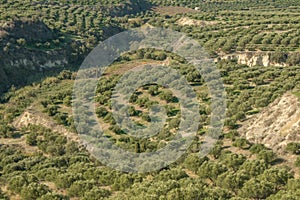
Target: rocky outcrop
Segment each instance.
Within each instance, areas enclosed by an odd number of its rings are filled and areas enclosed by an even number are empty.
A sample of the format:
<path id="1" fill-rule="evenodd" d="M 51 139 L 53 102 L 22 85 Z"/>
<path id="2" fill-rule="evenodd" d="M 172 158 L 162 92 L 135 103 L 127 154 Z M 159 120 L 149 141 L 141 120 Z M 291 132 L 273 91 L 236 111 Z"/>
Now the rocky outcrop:
<path id="1" fill-rule="evenodd" d="M 200 26 L 204 27 L 202 26 L 215 25 L 219 23 L 216 21 L 211 21 L 197 20 L 186 17 L 183 17 L 179 19 L 176 23 L 181 26 Z"/>
<path id="2" fill-rule="evenodd" d="M 266 66 L 264 67 L 273 66 L 280 66 L 284 67 L 288 65 L 285 63 L 278 63 L 271 61 L 271 53 L 269 52 L 237 52 L 233 54 L 218 55 L 220 56 L 214 60 L 216 61 L 216 62 L 220 60 L 235 60 L 240 64 L 244 64 L 250 67 L 257 66 Z"/>
<path id="3" fill-rule="evenodd" d="M 15 120 L 12 125 L 20 130 L 22 127 L 26 127 L 30 125 L 38 125 L 50 129 L 54 132 L 60 133 L 69 139 L 73 140 L 78 142 L 78 136 L 74 133 L 66 129 L 64 126 L 56 124 L 50 117 L 32 107 L 27 109 L 24 113 Z"/>
<path id="4" fill-rule="evenodd" d="M 261 143 L 277 152 L 282 153 L 288 143 L 293 142 L 300 142 L 300 103 L 297 97 L 291 93 L 287 93 L 281 97 L 277 99 L 260 113 L 253 116 L 249 119 L 244 122 L 242 126 L 239 130 L 239 133 L 250 141 L 256 143 Z"/>

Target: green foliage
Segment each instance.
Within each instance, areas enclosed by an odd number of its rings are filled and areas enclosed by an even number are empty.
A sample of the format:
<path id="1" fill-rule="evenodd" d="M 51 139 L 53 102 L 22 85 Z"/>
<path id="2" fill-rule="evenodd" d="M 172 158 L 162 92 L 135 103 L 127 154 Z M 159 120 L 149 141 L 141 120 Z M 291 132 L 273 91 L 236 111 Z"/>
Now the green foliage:
<path id="1" fill-rule="evenodd" d="M 240 170 L 243 170 L 245 174 L 246 174 L 250 177 L 253 177 L 262 174 L 265 170 L 269 168 L 268 162 L 267 164 L 264 160 L 248 160 L 244 162 L 240 168 Z"/>
<path id="2" fill-rule="evenodd" d="M 10 138 L 15 136 L 14 131 L 14 130 L 10 125 L 3 123 L 0 122 L 0 138 Z"/>
<path id="3" fill-rule="evenodd" d="M 71 184 L 71 185 L 68 189 L 68 195 L 71 197 L 83 197 L 86 191 L 90 191 L 93 187 L 94 184 L 96 184 L 92 181 L 84 181 L 78 180 L 80 181 L 77 181 Z"/>
<path id="4" fill-rule="evenodd" d="M 0 190 L 0 199 L 4 200 L 8 200 L 9 199 L 7 195 L 6 194 L 1 191 L 3 190 Z"/>
<path id="5" fill-rule="evenodd" d="M 67 173 L 63 174 L 61 174 L 57 177 L 56 178 L 55 183 L 57 187 L 62 188 L 69 188 L 72 184 L 74 182 L 80 179 L 80 175 L 73 174 Z"/>
<path id="6" fill-rule="evenodd" d="M 210 153 L 213 157 L 217 159 L 218 158 L 220 157 L 222 150 L 222 146 L 217 144 L 212 148 L 212 151 L 211 149 Z"/>
<path id="7" fill-rule="evenodd" d="M 58 114 L 58 109 L 59 107 L 55 105 L 49 107 L 46 107 L 48 108 L 44 111 L 47 112 L 48 115 L 51 116 L 56 116 L 54 115 Z"/>
<path id="8" fill-rule="evenodd" d="M 161 99 L 166 101 L 168 103 L 173 102 L 175 100 L 175 96 L 174 98 L 173 95 L 171 91 L 162 91 L 159 95 Z"/>
<path id="9" fill-rule="evenodd" d="M 37 137 L 38 135 L 36 133 L 32 132 L 26 135 L 26 142 L 28 145 L 33 146 L 37 145 Z"/>
<path id="10" fill-rule="evenodd" d="M 254 178 L 245 183 L 245 184 L 240 192 L 241 196 L 247 198 L 266 198 L 272 194 L 273 194 L 279 191 L 282 186 L 286 184 L 288 180 L 291 176 L 286 170 L 282 169 L 271 169 L 267 170 L 262 174 L 256 178 Z"/>
<path id="11" fill-rule="evenodd" d="M 243 149 L 246 149 L 250 148 L 251 145 L 249 141 L 248 141 L 244 138 L 238 138 L 234 140 L 233 145 L 234 146 L 239 147 Z"/>
<path id="12" fill-rule="evenodd" d="M 39 83 L 19 89 L 13 88 L 1 98 L 0 113 L 0 137 L 10 145 L 0 144 L 0 160 L 1 186 L 6 184 L 8 190 L 7 195 L 15 194 L 24 199 L 68 199 L 72 198 L 87 199 L 227 199 L 299 199 L 299 180 L 292 177 L 286 170 L 277 168 L 275 153 L 260 144 L 251 144 L 245 139 L 239 137 L 236 129 L 248 116 L 256 113 L 287 91 L 299 84 L 299 53 L 295 52 L 299 47 L 299 0 L 229 1 L 201 1 L 191 0 L 170 1 L 150 0 L 159 5 L 197 7 L 203 12 L 197 12 L 185 14 L 160 14 L 153 11 L 119 17 L 111 17 L 109 12 L 114 12 L 116 4 L 120 4 L 119 11 L 126 12 L 133 2 L 109 1 L 105 0 L 33 2 L 32 1 L 3 1 L 0 6 L 2 20 L 6 21 L 11 18 L 30 17 L 39 17 L 59 35 L 53 41 L 31 42 L 24 38 L 11 38 L 8 44 L 3 44 L 3 52 L 11 52 L 17 48 L 31 48 L 36 51 L 70 48 L 71 55 L 69 61 L 81 60 L 84 55 L 101 40 L 120 31 L 147 23 L 151 25 L 166 27 L 185 33 L 195 39 L 213 55 L 222 51 L 227 53 L 252 50 L 271 51 L 270 56 L 272 62 L 286 62 L 290 67 L 249 67 L 238 64 L 234 61 L 221 61 L 217 64 L 225 85 L 227 96 L 227 116 L 225 129 L 229 131 L 225 136 L 233 141 L 233 145 L 243 149 L 243 155 L 233 151 L 238 148 L 225 147 L 221 142 L 215 146 L 207 157 L 199 158 L 197 153 L 202 145 L 201 141 L 209 125 L 210 107 L 210 96 L 200 74 L 181 57 L 168 52 L 158 51 L 151 49 L 143 49 L 123 55 L 116 61 L 117 65 L 138 59 L 142 62 L 148 62 L 148 58 L 158 61 L 167 61 L 191 83 L 199 98 L 201 119 L 200 133 L 192 145 L 186 158 L 162 170 L 145 174 L 131 174 L 118 172 L 103 166 L 76 143 L 59 134 L 38 126 L 30 126 L 21 130 L 15 130 L 10 124 L 34 102 L 40 102 L 46 113 L 59 124 L 71 129 L 73 124 L 73 120 L 69 111 L 72 103 L 72 85 L 76 74 L 69 71 L 63 71 L 56 77 L 48 78 Z M 150 121 L 148 110 L 155 102 L 153 98 L 165 107 L 169 118 L 168 123 L 158 135 L 150 140 L 136 140 L 124 134 L 113 118 L 110 99 L 112 91 L 120 76 L 120 70 L 116 76 L 111 70 L 101 78 L 96 89 L 97 114 L 110 128 L 104 134 L 123 148 L 133 150 L 137 153 L 153 151 L 164 146 L 171 140 L 180 121 L 180 110 L 174 105 L 178 102 L 171 92 L 156 85 L 145 86 L 131 96 L 129 112 L 130 116 L 142 124 L 146 124 Z M 184 16 L 201 22 L 201 26 L 181 26 L 179 20 Z M 287 151 L 297 154 L 299 149 L 296 143 L 287 145 Z M 7 199 L 6 195 L 0 192 L 0 199 Z M 294 166 L 300 166 L 299 156 Z M 63 191 L 67 191 L 66 196 L 59 194 Z M 24 149 L 24 137 L 28 146 Z M 109 5 L 109 11 L 102 8 Z M 185 8 L 175 8 L 176 12 Z M 20 132 L 22 137 L 14 137 Z M 48 184 L 56 187 L 47 187 Z"/>
<path id="13" fill-rule="evenodd" d="M 275 153 L 271 150 L 263 150 L 259 152 L 257 156 L 258 158 L 263 160 L 267 163 L 272 163 L 277 157 Z"/>
<path id="14" fill-rule="evenodd" d="M 294 154 L 300 154 L 300 143 L 296 143 L 292 142 L 293 143 L 288 143 L 286 147 L 286 151 L 290 152 Z"/>
<path id="15" fill-rule="evenodd" d="M 49 199 L 54 200 L 69 200 L 69 198 L 65 196 L 64 195 L 51 193 L 50 192 L 44 195 L 37 199 L 40 200 L 51 200 Z"/>
<path id="16" fill-rule="evenodd" d="M 110 191 L 100 188 L 96 187 L 94 187 L 90 190 L 86 191 L 83 198 L 82 199 L 84 200 L 99 199 L 107 197 L 109 197 L 111 193 Z"/>
<path id="17" fill-rule="evenodd" d="M 262 144 L 254 144 L 250 147 L 249 151 L 254 154 L 257 154 L 263 150 L 267 150 L 267 148 Z"/>
<path id="18" fill-rule="evenodd" d="M 300 159 L 299 155 L 296 159 L 295 164 L 296 167 L 300 167 Z"/>
<path id="19" fill-rule="evenodd" d="M 285 52 L 280 51 L 276 51 L 272 54 L 271 55 L 271 60 L 277 63 L 281 63 L 286 61 L 288 56 L 287 57 L 287 53 Z"/>
<path id="20" fill-rule="evenodd" d="M 123 191 L 128 188 L 133 184 L 135 179 L 134 178 L 133 176 L 126 174 L 124 174 L 122 175 L 116 179 L 115 180 L 115 181 L 112 186 L 115 190 L 119 190 Z"/>
<path id="21" fill-rule="evenodd" d="M 28 181 L 26 177 L 22 176 L 16 176 L 12 178 L 9 182 L 9 189 L 14 192 L 19 193 L 22 191 L 23 186 L 26 186 L 28 183 Z"/>
<path id="22" fill-rule="evenodd" d="M 206 156 L 201 158 L 200 159 L 199 155 L 195 154 L 189 154 L 186 158 L 183 164 L 185 165 L 183 166 L 190 170 L 194 172 L 197 172 L 199 167 L 203 164 L 202 163 L 209 160 Z"/>
<path id="23" fill-rule="evenodd" d="M 21 191 L 21 195 L 22 199 L 26 200 L 39 199 L 37 198 L 41 197 L 51 191 L 49 189 L 47 186 L 41 184 L 35 183 L 31 183 L 26 186 L 23 187 Z"/>
<path id="24" fill-rule="evenodd" d="M 99 107 L 96 109 L 96 113 L 99 118 L 101 117 L 105 117 L 108 113 L 107 109 L 104 107 Z"/>
<path id="25" fill-rule="evenodd" d="M 215 180 L 216 178 L 227 170 L 225 166 L 221 164 L 210 161 L 205 161 L 199 168 L 197 172 L 198 175 L 202 178 L 208 178 L 212 180 Z"/>
<path id="26" fill-rule="evenodd" d="M 245 184 L 240 192 L 240 196 L 244 198 L 264 199 L 276 192 L 272 183 L 254 178 L 255 179 L 252 179 L 246 183 Z"/>
<path id="27" fill-rule="evenodd" d="M 222 174 L 217 178 L 216 185 L 225 189 L 227 189 L 233 192 L 236 192 L 243 187 L 243 185 L 249 178 L 247 175 L 242 172 L 237 172 L 229 171 Z"/>
<path id="28" fill-rule="evenodd" d="M 220 160 L 228 169 L 233 169 L 231 170 L 237 171 L 240 167 L 246 160 L 246 157 L 242 155 L 239 154 L 225 153 L 221 155 Z"/>
<path id="29" fill-rule="evenodd" d="M 157 95 L 159 93 L 159 89 L 158 91 L 159 88 L 158 85 L 151 85 L 148 90 L 149 93 L 153 96 Z"/>

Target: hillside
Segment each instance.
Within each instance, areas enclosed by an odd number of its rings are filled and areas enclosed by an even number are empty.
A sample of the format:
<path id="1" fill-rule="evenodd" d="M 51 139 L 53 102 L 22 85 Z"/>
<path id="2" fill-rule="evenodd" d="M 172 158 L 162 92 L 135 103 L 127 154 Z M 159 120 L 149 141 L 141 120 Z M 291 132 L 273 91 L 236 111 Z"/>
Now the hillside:
<path id="1" fill-rule="evenodd" d="M 199 199 L 242 200 L 300 200 L 300 194 L 300 0 L 263 0 L 259 1 L 243 0 L 87 0 L 3 0 L 0 5 L 0 199 L 7 200 L 146 200 L 192 200 Z M 85 58 L 99 43 L 123 31 L 143 27 L 144 31 L 159 27 L 183 33 L 200 45 L 215 64 L 216 70 L 204 68 L 210 76 L 202 75 L 191 62 L 174 52 L 182 40 L 175 41 L 175 46 L 166 51 L 153 48 L 143 48 L 123 53 L 108 66 L 105 71 L 95 70 L 77 71 Z M 222 106 L 215 104 L 213 90 L 220 82 L 206 82 L 219 74 L 226 94 L 226 111 L 216 115 L 214 111 L 223 111 Z M 118 48 L 108 51 L 103 47 L 99 51 L 106 53 L 104 58 L 94 52 L 93 62 L 109 59 Z M 187 148 L 183 148 L 182 143 L 189 140 L 188 133 L 194 127 L 197 133 Z M 183 152 L 181 156 L 170 164 L 168 158 L 175 159 L 174 152 Z M 182 88 L 186 85 L 190 88 L 183 94 L 173 88 Z M 125 112 L 126 116 L 115 116 L 116 109 Z M 203 148 L 211 144 L 212 148 L 204 155 Z M 216 135 L 214 125 L 221 127 L 220 135 Z M 206 136 L 214 136 L 216 143 L 210 143 Z M 151 82 L 132 89 L 130 85 Z M 160 48 L 165 45 L 165 40 L 158 40 Z M 178 86 L 165 84 L 172 79 Z M 111 43 L 124 45 L 120 39 Z M 190 45 L 184 45 L 186 52 L 190 52 Z M 193 108 L 199 117 L 186 108 Z M 116 96 L 122 100 L 114 105 Z M 98 124 L 102 129 L 90 129 Z M 174 80 L 170 72 L 177 72 Z M 119 124 L 127 120 L 133 124 Z M 82 82 L 87 80 L 89 84 L 82 86 Z M 141 158 L 137 164 L 134 156 Z M 135 48 L 136 43 L 130 43 L 131 47 Z M 91 89 L 92 82 L 98 85 Z M 151 83 L 161 77 L 160 82 Z M 220 117 L 224 113 L 224 124 Z M 160 114 L 164 115 L 164 120 L 160 120 Z M 136 164 L 141 171 L 135 171 Z M 156 41 L 151 38 L 149 45 Z M 116 89 L 122 90 L 121 96 Z M 139 39 L 142 35 L 133 35 Z M 81 101 L 74 99 L 78 95 Z M 158 114 L 153 111 L 165 111 Z M 165 39 L 167 35 L 160 32 Z M 136 132 L 131 132 L 133 126 Z M 92 111 L 87 109 L 94 106 Z"/>
<path id="2" fill-rule="evenodd" d="M 4 50 L 0 52 L 0 63 L 1 67 L 0 72 L 0 92 L 6 91 L 12 85 L 21 86 L 19 85 L 29 84 L 35 81 L 41 80 L 41 78 L 46 76 L 46 73 L 58 71 L 67 66 L 69 62 L 68 55 L 69 44 L 60 45 L 60 46 L 53 44 L 56 39 L 59 43 L 58 33 L 50 29 L 41 21 L 23 20 L 16 20 L 14 21 L 2 22 L 0 26 L 1 37 L 0 42 L 0 47 Z M 23 77 L 27 77 L 26 81 Z M 40 47 L 37 47 L 38 43 Z"/>
<path id="3" fill-rule="evenodd" d="M 277 99 L 266 108 L 243 123 L 242 127 L 239 130 L 240 134 L 250 141 L 255 143 L 259 143 L 264 144 L 268 147 L 282 154 L 284 151 L 288 143 L 295 142 L 295 143 L 300 142 L 300 110 L 299 108 L 300 104 L 298 97 L 290 93 L 288 93 Z"/>
<path id="4" fill-rule="evenodd" d="M 8 90 L 13 85 L 17 87 L 26 85 L 41 80 L 46 77 L 59 73 L 62 69 L 77 69 L 83 60 L 84 56 L 96 45 L 98 41 L 111 36 L 123 30 L 118 23 L 109 22 L 99 26 L 95 32 L 89 33 L 87 38 L 85 35 L 87 33 L 78 33 L 78 30 L 68 29 L 74 25 L 71 22 L 66 25 L 67 31 L 62 27 L 56 27 L 51 20 L 49 21 L 48 17 L 42 18 L 39 16 L 27 16 L 26 13 L 21 13 L 19 17 L 12 16 L 9 16 L 10 12 L 7 12 L 6 18 L 13 18 L 9 20 L 1 19 L 5 16 L 0 17 L 0 48 L 4 50 L 0 52 L 0 79 L 0 93 Z M 99 7 L 104 16 L 110 15 L 113 16 L 121 16 L 138 13 L 150 8 L 152 4 L 142 1 L 128 1 L 118 4 L 102 5 Z M 58 10 L 60 5 L 71 9 L 78 8 L 79 4 L 71 4 L 54 1 L 50 2 L 44 2 L 26 3 L 29 9 L 36 7 L 44 8 L 54 10 Z M 8 6 L 12 7 L 17 5 L 21 2 L 16 1 Z M 37 8 L 31 11 L 34 14 L 40 15 Z M 88 8 L 95 12 L 96 5 Z M 86 24 L 85 27 L 81 27 L 82 31 L 90 27 Z M 5 9 L 5 4 L 1 4 L 0 9 Z M 21 77 L 27 77 L 26 80 Z M 69 21 L 69 18 L 64 19 Z"/>

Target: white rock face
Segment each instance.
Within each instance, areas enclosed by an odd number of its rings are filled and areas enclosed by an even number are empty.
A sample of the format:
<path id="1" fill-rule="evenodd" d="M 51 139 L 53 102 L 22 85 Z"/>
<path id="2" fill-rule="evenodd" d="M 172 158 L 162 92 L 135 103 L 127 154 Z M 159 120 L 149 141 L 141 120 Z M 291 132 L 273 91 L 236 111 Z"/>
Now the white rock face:
<path id="1" fill-rule="evenodd" d="M 284 63 L 275 63 L 270 61 L 270 53 L 268 52 L 236 52 L 238 53 L 222 55 L 214 61 L 223 60 L 238 60 L 236 61 L 240 64 L 244 64 L 250 67 L 257 66 L 266 66 L 264 67 L 273 66 L 279 66 L 284 67 L 287 65 Z"/>
<path id="2" fill-rule="evenodd" d="M 277 152 L 282 153 L 288 143 L 293 142 L 300 142 L 300 103 L 297 97 L 290 93 L 287 93 L 281 97 L 277 99 L 261 112 L 253 116 L 248 120 L 245 121 L 239 131 L 240 134 L 250 141 L 256 143 L 261 143 Z"/>
<path id="3" fill-rule="evenodd" d="M 179 19 L 176 23 L 181 26 L 205 26 L 218 24 L 218 22 L 216 21 L 208 21 L 200 20 L 192 19 L 187 17 L 183 17 Z"/>
<path id="4" fill-rule="evenodd" d="M 10 64 L 12 67 L 16 67 L 31 66 L 31 69 L 35 69 L 35 65 L 39 62 L 35 59 L 22 59 L 18 60 L 15 60 L 10 62 Z M 64 66 L 68 64 L 68 62 L 65 58 L 63 59 L 51 60 L 47 61 L 43 64 L 40 64 L 39 67 L 40 68 L 48 69 L 56 67 L 60 67 Z"/>
<path id="5" fill-rule="evenodd" d="M 68 64 L 67 60 L 65 59 L 60 60 L 48 61 L 47 62 L 39 67 L 43 68 L 49 68 L 60 67 Z"/>

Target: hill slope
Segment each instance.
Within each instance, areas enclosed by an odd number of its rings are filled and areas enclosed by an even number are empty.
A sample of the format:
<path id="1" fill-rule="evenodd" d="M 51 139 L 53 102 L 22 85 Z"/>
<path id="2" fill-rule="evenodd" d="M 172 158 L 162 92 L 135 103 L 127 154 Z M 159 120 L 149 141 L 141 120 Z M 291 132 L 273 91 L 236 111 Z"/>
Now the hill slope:
<path id="1" fill-rule="evenodd" d="M 250 141 L 257 143 L 261 143 L 270 148 L 281 153 L 289 142 L 300 142 L 300 103 L 295 95 L 287 93 L 281 97 L 277 99 L 266 108 L 260 113 L 253 116 L 248 120 L 244 122 L 242 127 L 239 130 L 240 134 L 246 137 Z"/>

